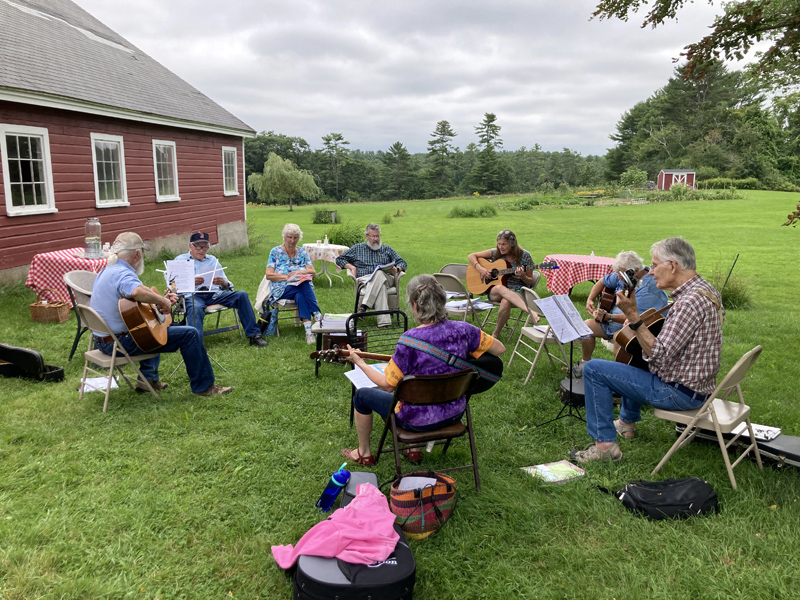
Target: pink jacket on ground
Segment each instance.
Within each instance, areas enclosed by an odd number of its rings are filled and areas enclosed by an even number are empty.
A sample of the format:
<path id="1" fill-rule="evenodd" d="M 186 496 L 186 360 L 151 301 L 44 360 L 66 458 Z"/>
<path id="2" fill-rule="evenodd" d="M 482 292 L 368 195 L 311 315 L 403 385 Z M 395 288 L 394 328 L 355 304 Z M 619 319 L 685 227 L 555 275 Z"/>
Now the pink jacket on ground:
<path id="1" fill-rule="evenodd" d="M 281 568 L 288 569 L 295 563 L 300 555 L 327 557 L 335 557 L 351 563 L 366 564 L 386 560 L 394 549 L 400 537 L 393 528 L 395 516 L 390 510 L 386 497 L 374 486 L 368 483 L 358 485 L 356 497 L 346 507 L 338 509 L 327 519 L 312 527 L 295 545 L 271 546 L 273 557 Z"/>

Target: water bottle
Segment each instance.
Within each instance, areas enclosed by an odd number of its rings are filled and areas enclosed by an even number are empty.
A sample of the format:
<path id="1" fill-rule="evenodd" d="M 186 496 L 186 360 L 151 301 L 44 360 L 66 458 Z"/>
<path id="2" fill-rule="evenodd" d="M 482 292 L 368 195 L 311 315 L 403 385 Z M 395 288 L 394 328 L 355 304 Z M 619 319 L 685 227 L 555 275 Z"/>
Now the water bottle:
<path id="1" fill-rule="evenodd" d="M 327 245 L 328 245 L 328 242 L 329 244 L 327 233 L 324 238 L 324 244 Z"/>
<path id="2" fill-rule="evenodd" d="M 341 491 L 347 483 L 350 477 L 350 472 L 344 469 L 346 462 L 341 465 L 341 467 L 331 477 L 315 506 L 323 512 L 327 513 L 330 509 Z"/>

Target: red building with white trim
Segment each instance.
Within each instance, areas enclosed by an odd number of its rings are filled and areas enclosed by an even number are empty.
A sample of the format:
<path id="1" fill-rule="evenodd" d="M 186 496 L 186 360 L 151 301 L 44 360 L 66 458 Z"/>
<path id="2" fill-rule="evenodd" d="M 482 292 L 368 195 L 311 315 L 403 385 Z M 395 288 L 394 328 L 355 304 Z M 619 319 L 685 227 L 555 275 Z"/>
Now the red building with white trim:
<path id="1" fill-rule="evenodd" d="M 100 218 L 103 242 L 112 241 L 121 231 L 134 230 L 150 242 L 155 253 L 163 248 L 184 251 L 189 232 L 199 229 L 211 232 L 213 242 L 229 248 L 246 244 L 244 162 L 244 138 L 255 136 L 254 130 L 68 0 L 5 0 L 0 3 L 0 255 L 0 280 L 21 280 L 34 253 L 84 245 L 84 223 L 88 217 Z"/>
<path id="2" fill-rule="evenodd" d="M 657 190 L 670 190 L 673 184 L 681 184 L 692 188 L 696 188 L 695 183 L 695 170 L 671 169 L 665 169 L 660 171 L 657 181 Z"/>

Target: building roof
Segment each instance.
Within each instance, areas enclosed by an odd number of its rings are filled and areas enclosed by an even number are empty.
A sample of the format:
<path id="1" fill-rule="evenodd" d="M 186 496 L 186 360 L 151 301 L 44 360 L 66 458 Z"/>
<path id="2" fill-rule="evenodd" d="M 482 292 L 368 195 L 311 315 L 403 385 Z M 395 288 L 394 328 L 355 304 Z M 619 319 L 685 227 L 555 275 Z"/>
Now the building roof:
<path id="1" fill-rule="evenodd" d="M 222 133 L 251 136 L 255 133 L 252 128 L 97 20 L 70 0 L 0 0 L 0 99 L 161 124 Z"/>
<path id="2" fill-rule="evenodd" d="M 693 173 L 696 171 L 693 169 L 662 169 L 661 172 L 667 174 L 672 174 Z"/>

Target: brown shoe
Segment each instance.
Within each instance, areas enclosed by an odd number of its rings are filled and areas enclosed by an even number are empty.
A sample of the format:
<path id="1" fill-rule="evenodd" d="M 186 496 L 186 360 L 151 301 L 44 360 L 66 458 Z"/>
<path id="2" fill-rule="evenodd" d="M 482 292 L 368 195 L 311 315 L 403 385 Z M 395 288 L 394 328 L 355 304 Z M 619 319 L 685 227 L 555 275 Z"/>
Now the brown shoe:
<path id="1" fill-rule="evenodd" d="M 168 384 L 157 380 L 148 380 L 148 382 L 153 389 L 157 392 L 167 389 Z M 149 388 L 148 390 L 144 382 L 140 380 L 137 383 L 136 392 L 141 393 L 149 393 Z"/>
<path id="2" fill-rule="evenodd" d="M 209 397 L 219 395 L 228 394 L 233 390 L 233 386 L 221 386 L 215 383 L 213 383 L 208 389 L 203 392 L 195 394 L 204 397 Z"/>

